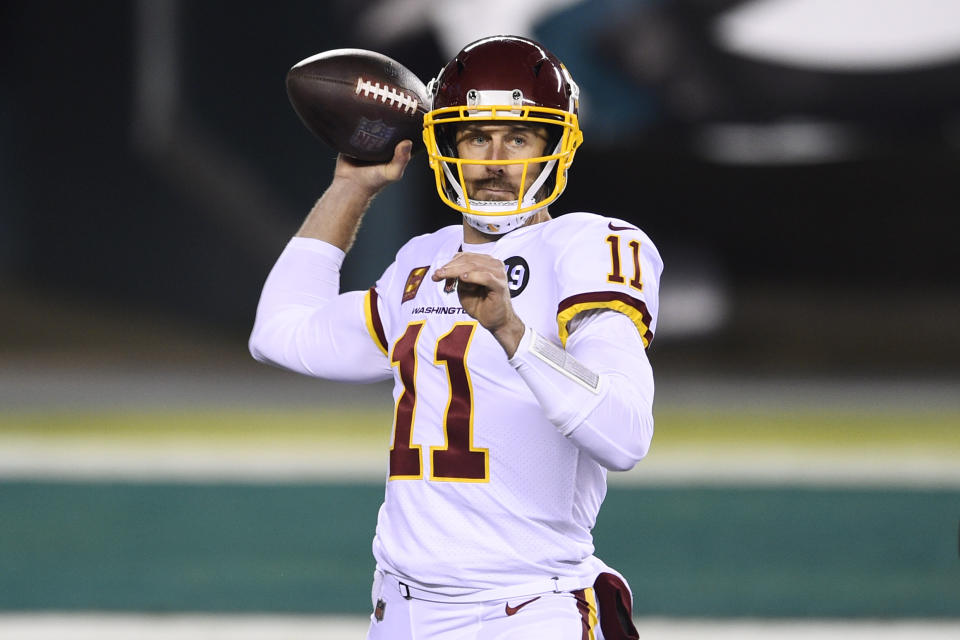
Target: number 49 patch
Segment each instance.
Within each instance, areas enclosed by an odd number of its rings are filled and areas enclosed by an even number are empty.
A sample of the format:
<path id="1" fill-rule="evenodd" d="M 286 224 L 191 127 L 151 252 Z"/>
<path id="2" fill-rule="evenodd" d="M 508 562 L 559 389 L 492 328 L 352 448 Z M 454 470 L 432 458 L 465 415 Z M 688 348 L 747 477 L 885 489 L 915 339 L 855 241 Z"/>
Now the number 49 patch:
<path id="1" fill-rule="evenodd" d="M 530 269 L 528 264 L 525 259 L 519 256 L 514 256 L 504 260 L 508 285 L 510 292 L 511 298 L 516 297 L 524 290 L 528 283 L 530 278 Z"/>

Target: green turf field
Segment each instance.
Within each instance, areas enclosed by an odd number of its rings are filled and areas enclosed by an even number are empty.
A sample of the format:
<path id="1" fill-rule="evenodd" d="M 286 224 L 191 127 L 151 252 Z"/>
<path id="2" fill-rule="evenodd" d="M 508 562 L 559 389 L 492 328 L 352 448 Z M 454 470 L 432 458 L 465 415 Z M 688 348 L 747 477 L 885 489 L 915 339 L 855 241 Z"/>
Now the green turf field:
<path id="1" fill-rule="evenodd" d="M 363 613 L 369 605 L 370 543 L 382 489 L 373 485 L 298 484 L 275 485 L 148 483 L 119 484 L 6 481 L 0 487 L 0 610 L 268 611 L 273 612 Z M 960 616 L 960 563 L 957 556 L 957 527 L 960 514 L 960 490 L 930 490 L 649 487 L 611 489 L 595 533 L 600 556 L 626 573 L 635 589 L 638 615 L 867 617 Z"/>

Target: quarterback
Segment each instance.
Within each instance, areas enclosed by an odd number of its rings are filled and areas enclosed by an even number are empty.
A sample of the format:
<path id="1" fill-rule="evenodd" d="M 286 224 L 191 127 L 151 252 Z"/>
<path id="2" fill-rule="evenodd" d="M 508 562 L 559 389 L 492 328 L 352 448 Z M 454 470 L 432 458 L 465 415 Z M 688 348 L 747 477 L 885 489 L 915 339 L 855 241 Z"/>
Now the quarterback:
<path id="1" fill-rule="evenodd" d="M 633 223 L 582 211 L 552 218 L 547 207 L 560 196 L 582 136 L 577 119 L 579 91 L 569 72 L 552 53 L 528 39 L 498 35 L 467 45 L 427 86 L 433 104 L 424 119 L 423 135 L 440 198 L 461 216 L 461 223 L 407 241 L 375 285 L 366 291 L 339 292 L 339 270 L 370 200 L 388 183 L 401 179 L 413 145 L 403 140 L 388 163 L 367 166 L 339 156 L 332 182 L 276 262 L 264 286 L 250 340 L 250 351 L 257 360 L 313 376 L 360 383 L 393 379 L 395 407 L 385 491 L 372 548 L 376 562 L 368 639 L 610 639 L 637 638 L 631 618 L 632 595 L 624 578 L 595 556 L 591 532 L 605 494 L 607 471 L 629 470 L 647 454 L 653 431 L 653 374 L 645 352 L 656 330 L 661 259 L 651 240 Z"/>

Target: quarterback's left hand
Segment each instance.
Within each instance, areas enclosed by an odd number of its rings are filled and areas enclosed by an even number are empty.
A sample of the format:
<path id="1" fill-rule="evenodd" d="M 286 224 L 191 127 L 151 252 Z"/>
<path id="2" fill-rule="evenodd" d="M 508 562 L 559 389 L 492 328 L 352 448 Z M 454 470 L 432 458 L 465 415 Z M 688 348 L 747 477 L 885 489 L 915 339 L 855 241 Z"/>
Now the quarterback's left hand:
<path id="1" fill-rule="evenodd" d="M 513 356 L 525 330 L 525 326 L 513 310 L 506 275 L 505 264 L 501 261 L 486 254 L 459 253 L 447 264 L 437 269 L 431 276 L 434 281 L 458 279 L 457 290 L 461 305 L 466 312 L 492 333 L 504 349 L 509 357 Z"/>

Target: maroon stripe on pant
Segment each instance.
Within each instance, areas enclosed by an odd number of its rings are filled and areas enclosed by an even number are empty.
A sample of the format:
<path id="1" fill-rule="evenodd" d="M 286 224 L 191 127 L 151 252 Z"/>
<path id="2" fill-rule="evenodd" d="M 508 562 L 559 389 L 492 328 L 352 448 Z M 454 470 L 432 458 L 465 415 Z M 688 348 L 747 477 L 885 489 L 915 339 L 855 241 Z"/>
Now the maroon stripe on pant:
<path id="1" fill-rule="evenodd" d="M 586 597 L 584 588 L 570 592 L 573 594 L 577 602 L 577 608 L 580 613 L 582 622 L 582 640 L 590 640 L 590 619 L 591 607 Z"/>

